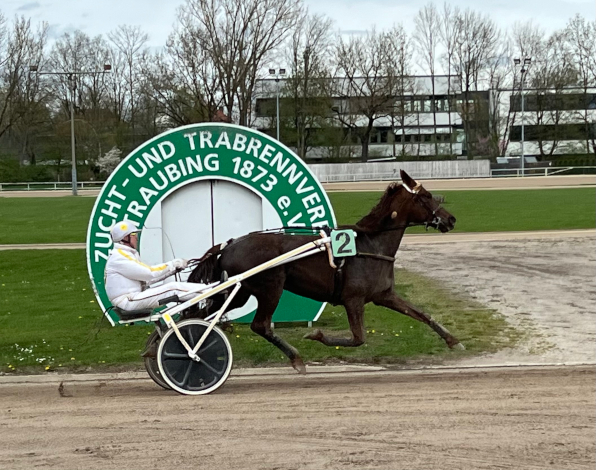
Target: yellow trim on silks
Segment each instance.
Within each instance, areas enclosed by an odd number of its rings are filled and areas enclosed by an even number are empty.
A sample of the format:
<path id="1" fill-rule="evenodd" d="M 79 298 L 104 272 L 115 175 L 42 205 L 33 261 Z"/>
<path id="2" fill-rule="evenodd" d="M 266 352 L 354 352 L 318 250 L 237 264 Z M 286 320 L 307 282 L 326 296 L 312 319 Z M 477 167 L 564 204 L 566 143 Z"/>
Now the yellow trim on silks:
<path id="1" fill-rule="evenodd" d="M 133 257 L 129 255 L 124 251 L 122 249 L 118 249 L 118 252 L 122 255 L 128 259 L 148 268 L 153 272 L 160 271 L 167 269 L 167 264 L 164 264 L 160 266 L 156 266 L 154 267 L 146 265 L 146 264 L 139 261 Z"/>
<path id="2" fill-rule="evenodd" d="M 126 231 L 128 227 L 127 224 L 124 223 L 120 225 L 120 229 L 123 231 Z"/>

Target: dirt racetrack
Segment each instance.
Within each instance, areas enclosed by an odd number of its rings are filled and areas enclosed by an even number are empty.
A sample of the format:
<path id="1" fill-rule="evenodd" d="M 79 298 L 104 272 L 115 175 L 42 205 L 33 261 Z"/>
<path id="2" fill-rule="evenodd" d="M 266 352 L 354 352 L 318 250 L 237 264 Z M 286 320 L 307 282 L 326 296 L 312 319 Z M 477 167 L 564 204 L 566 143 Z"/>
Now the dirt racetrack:
<path id="1" fill-rule="evenodd" d="M 528 335 L 516 348 L 503 350 L 493 355 L 458 361 L 458 365 L 573 363 L 596 364 L 596 230 L 579 231 L 541 232 L 507 233 L 483 234 L 474 239 L 474 234 L 458 237 L 435 237 L 430 244 L 420 237 L 405 240 L 396 257 L 396 265 L 439 280 L 444 283 L 454 292 L 466 295 L 504 315 L 509 323 Z"/>
<path id="2" fill-rule="evenodd" d="M 431 371 L 394 371 L 330 374 L 233 377 L 216 393 L 201 397 L 186 397 L 163 391 L 147 380 L 105 382 L 67 383 L 64 397 L 59 396 L 57 384 L 11 385 L 0 387 L 2 406 L 0 414 L 0 468 L 14 470 L 39 468 L 68 469 L 286 469 L 385 469 L 421 470 L 440 469 L 524 469 L 593 470 L 596 464 L 594 435 L 596 374 L 593 366 L 475 369 Z"/>

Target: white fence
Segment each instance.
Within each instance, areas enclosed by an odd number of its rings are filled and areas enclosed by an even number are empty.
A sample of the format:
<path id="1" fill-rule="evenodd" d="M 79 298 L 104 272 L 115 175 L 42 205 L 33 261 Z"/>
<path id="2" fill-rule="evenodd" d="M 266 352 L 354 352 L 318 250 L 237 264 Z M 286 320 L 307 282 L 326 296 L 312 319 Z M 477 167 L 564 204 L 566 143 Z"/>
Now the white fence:
<path id="1" fill-rule="evenodd" d="M 328 164 L 314 164 L 308 166 L 321 183 L 345 181 L 363 181 L 370 180 L 374 181 L 393 180 L 399 180 L 399 170 L 404 169 L 413 179 L 439 179 L 462 178 L 482 178 L 491 176 L 490 160 L 446 160 L 444 161 L 399 162 L 395 161 L 383 162 Z"/>
<path id="2" fill-rule="evenodd" d="M 520 168 L 500 169 L 491 169 L 488 160 L 474 161 L 417 162 L 389 162 L 310 165 L 310 168 L 317 177 L 321 183 L 359 181 L 395 181 L 399 179 L 399 169 L 403 169 L 415 179 L 433 179 L 501 177 L 522 177 Z M 18 183 L 0 183 L 0 191 L 35 191 L 58 190 L 69 191 L 73 188 L 71 182 L 22 182 Z M 587 166 L 583 167 L 526 167 L 523 177 L 560 175 L 569 173 L 578 174 L 596 174 L 596 166 Z M 78 190 L 100 189 L 103 185 L 103 181 L 77 182 Z M 465 163 L 477 164 L 479 162 L 487 162 L 483 165 L 478 165 L 475 172 L 473 164 L 466 168 L 460 164 Z M 443 163 L 459 163 L 460 165 L 454 169 L 444 165 L 436 165 Z M 326 166 L 333 167 L 331 172 Z M 349 171 L 343 168 L 347 166 Z M 380 166 L 384 164 L 387 168 Z"/>
<path id="3" fill-rule="evenodd" d="M 0 183 L 0 191 L 18 191 L 22 190 L 27 191 L 64 190 L 72 190 L 72 182 L 19 182 L 17 183 Z M 105 181 L 79 181 L 77 184 L 77 189 L 81 190 L 96 189 L 100 189 L 103 185 Z"/>
<path id="4" fill-rule="evenodd" d="M 574 174 L 596 174 L 596 166 L 583 166 L 581 167 L 527 167 L 524 169 L 523 176 L 548 176 L 568 174 L 571 172 Z M 491 177 L 503 177 L 522 176 L 522 172 L 520 168 L 509 168 L 505 169 L 491 169 Z"/>

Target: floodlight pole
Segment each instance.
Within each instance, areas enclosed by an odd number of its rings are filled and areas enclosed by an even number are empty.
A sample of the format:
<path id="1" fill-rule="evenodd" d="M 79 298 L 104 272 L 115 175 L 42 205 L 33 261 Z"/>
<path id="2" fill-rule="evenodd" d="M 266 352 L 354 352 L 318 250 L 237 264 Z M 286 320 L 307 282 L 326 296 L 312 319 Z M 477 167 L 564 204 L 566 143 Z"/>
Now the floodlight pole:
<path id="1" fill-rule="evenodd" d="M 524 177 L 525 175 L 525 157 L 524 144 L 525 138 L 524 129 L 525 119 L 524 115 L 525 113 L 523 88 L 524 84 L 524 77 L 527 72 L 528 68 L 531 63 L 531 58 L 525 58 L 523 62 L 519 59 L 514 59 L 515 65 L 521 65 L 521 79 L 520 83 L 521 105 L 521 160 L 520 164 L 521 176 Z"/>
<path id="2" fill-rule="evenodd" d="M 75 142 L 74 119 L 74 102 L 75 98 L 74 93 L 74 77 L 70 74 L 68 78 L 69 82 L 69 87 L 71 95 L 70 104 L 71 135 L 71 151 L 72 169 L 71 173 L 72 177 L 71 179 L 72 183 L 72 195 L 77 197 L 77 174 L 76 159 Z"/>
<path id="3" fill-rule="evenodd" d="M 524 142 L 525 138 L 524 131 L 524 103 L 523 84 L 524 80 L 523 79 L 523 68 L 522 71 L 522 75 L 520 93 L 521 91 L 521 150 L 521 176 L 524 177 L 525 175 L 525 161 Z"/>
<path id="4" fill-rule="evenodd" d="M 285 74 L 285 69 L 269 69 L 269 74 L 275 76 L 276 86 L 277 90 L 276 99 L 276 136 L 278 141 L 280 141 L 280 109 L 279 102 L 280 94 L 279 85 L 280 77 Z"/>
<path id="5" fill-rule="evenodd" d="M 77 188 L 78 184 L 77 179 L 76 152 L 75 140 L 74 121 L 75 84 L 75 75 L 97 74 L 100 73 L 105 74 L 111 71 L 111 64 L 105 64 L 102 71 L 76 72 L 38 72 L 38 66 L 29 66 L 29 72 L 35 72 L 39 75 L 68 75 L 70 97 L 69 101 L 71 128 L 71 151 L 72 169 L 71 173 L 72 177 L 72 196 L 78 196 Z"/>

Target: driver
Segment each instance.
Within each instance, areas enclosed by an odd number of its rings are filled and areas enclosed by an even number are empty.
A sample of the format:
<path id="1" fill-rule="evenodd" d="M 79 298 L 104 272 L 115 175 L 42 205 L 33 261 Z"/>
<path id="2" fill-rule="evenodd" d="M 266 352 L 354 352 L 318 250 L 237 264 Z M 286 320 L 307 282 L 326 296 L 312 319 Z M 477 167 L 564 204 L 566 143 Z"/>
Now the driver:
<path id="1" fill-rule="evenodd" d="M 158 307 L 160 300 L 176 295 L 181 300 L 188 300 L 197 294 L 197 288 L 203 286 L 197 283 L 171 282 L 154 287 L 150 286 L 188 267 L 188 259 L 176 259 L 160 265 L 150 266 L 141 262 L 138 250 L 138 236 L 141 231 L 134 223 L 128 220 L 115 223 L 110 232 L 114 246 L 107 261 L 105 269 L 105 283 L 107 295 L 113 306 L 126 310 L 152 309 Z M 199 303 L 199 308 L 204 308 L 205 300 Z"/>

